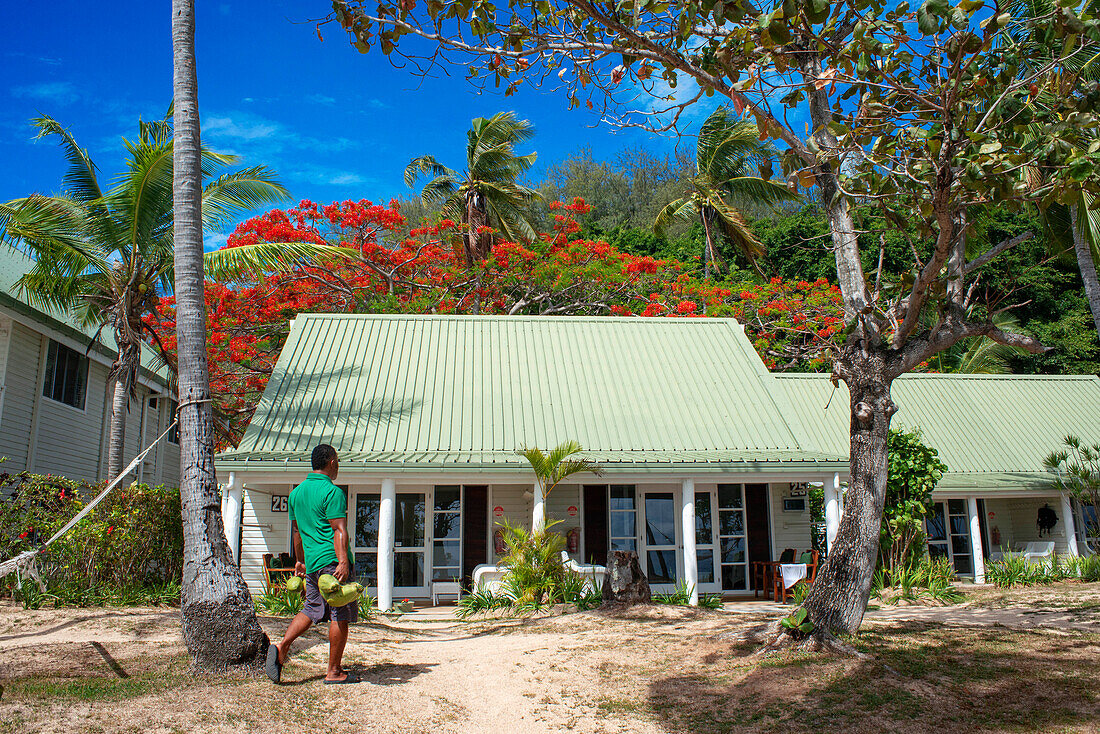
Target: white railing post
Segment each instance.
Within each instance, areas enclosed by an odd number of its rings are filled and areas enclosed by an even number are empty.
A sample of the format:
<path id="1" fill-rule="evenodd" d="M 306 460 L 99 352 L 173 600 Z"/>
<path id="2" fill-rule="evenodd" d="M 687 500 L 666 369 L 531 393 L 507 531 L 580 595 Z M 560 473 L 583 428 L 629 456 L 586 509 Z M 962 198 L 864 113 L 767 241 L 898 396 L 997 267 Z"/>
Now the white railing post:
<path id="1" fill-rule="evenodd" d="M 685 583 L 691 591 L 689 603 L 693 606 L 697 606 L 699 602 L 698 577 L 698 567 L 696 543 L 696 524 L 694 480 L 689 478 L 682 481 L 681 509 Z"/>
<path id="2" fill-rule="evenodd" d="M 541 483 L 536 482 L 533 487 L 532 531 L 533 533 L 537 533 L 545 529 L 546 521 L 546 498 L 543 492 Z"/>
<path id="3" fill-rule="evenodd" d="M 826 530 L 826 551 L 831 551 L 834 542 L 839 528 L 841 513 L 841 506 L 839 473 L 834 473 L 823 482 L 824 495 L 823 499 Z"/>
<path id="4" fill-rule="evenodd" d="M 239 546 L 243 492 L 243 483 L 239 482 L 235 472 L 230 472 L 228 483 L 225 487 L 225 494 L 223 502 L 223 526 L 230 551 L 231 558 L 239 565 L 240 561 Z"/>
<path id="5" fill-rule="evenodd" d="M 1080 554 L 1076 541 L 1076 535 L 1075 520 L 1070 499 L 1066 494 L 1061 494 L 1061 509 L 1062 513 L 1068 553 L 1072 556 L 1076 557 Z"/>
<path id="6" fill-rule="evenodd" d="M 395 479 L 383 479 L 381 487 L 378 532 L 377 569 L 377 605 L 379 610 L 386 611 L 392 609 L 394 578 L 395 507 L 396 501 Z"/>
<path id="7" fill-rule="evenodd" d="M 975 583 L 985 583 L 985 575 L 984 554 L 982 544 L 980 516 L 977 507 L 977 499 L 973 497 L 968 497 L 967 502 L 970 530 L 970 537 L 972 561 Z"/>

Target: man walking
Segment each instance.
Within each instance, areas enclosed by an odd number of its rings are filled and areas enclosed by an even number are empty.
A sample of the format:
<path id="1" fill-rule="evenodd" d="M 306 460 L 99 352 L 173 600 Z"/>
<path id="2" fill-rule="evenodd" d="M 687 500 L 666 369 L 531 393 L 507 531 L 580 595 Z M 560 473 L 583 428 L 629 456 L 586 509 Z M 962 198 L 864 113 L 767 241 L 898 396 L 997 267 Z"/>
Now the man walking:
<path id="1" fill-rule="evenodd" d="M 348 634 L 348 624 L 358 620 L 358 602 L 335 608 L 330 607 L 321 596 L 317 579 L 324 574 L 331 574 L 344 584 L 352 580 L 353 559 L 347 528 L 347 500 L 343 491 L 334 484 L 339 468 L 338 457 L 334 447 L 322 443 L 313 449 L 311 459 L 313 471 L 291 493 L 289 499 L 296 575 L 305 577 L 305 603 L 302 611 L 295 616 L 280 643 L 269 648 L 266 666 L 267 674 L 273 682 L 280 683 L 282 668 L 294 640 L 315 624 L 329 620 L 329 651 L 328 668 L 324 683 L 331 684 L 354 682 L 340 665 Z"/>

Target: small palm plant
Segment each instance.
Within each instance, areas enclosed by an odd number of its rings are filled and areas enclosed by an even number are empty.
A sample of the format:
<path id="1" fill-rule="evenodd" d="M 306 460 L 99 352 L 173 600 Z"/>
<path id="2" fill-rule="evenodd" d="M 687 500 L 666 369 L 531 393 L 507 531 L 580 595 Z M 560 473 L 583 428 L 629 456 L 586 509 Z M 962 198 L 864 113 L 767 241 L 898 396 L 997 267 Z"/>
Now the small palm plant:
<path id="1" fill-rule="evenodd" d="M 527 459 L 535 474 L 543 497 L 548 497 L 552 490 L 569 477 L 582 472 L 590 472 L 599 476 L 602 470 L 598 464 L 583 458 L 570 458 L 583 451 L 581 446 L 576 440 L 567 440 L 552 449 L 548 455 L 536 447 L 527 448 L 518 453 Z"/>

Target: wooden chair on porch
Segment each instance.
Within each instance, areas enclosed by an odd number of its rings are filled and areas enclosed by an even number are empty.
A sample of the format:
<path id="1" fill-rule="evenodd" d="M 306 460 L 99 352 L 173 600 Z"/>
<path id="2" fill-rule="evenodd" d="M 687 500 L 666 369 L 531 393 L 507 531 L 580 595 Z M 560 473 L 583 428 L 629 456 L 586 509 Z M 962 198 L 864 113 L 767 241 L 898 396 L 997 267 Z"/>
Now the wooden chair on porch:
<path id="1" fill-rule="evenodd" d="M 807 550 L 800 555 L 797 562 L 805 565 L 805 576 L 787 589 L 780 566 L 784 563 L 791 563 L 795 562 L 793 551 L 788 560 L 775 565 L 773 583 L 773 598 L 783 603 L 787 603 L 789 595 L 793 594 L 793 589 L 800 584 L 811 584 L 815 581 L 819 558 L 818 552 L 813 550 Z"/>
<path id="2" fill-rule="evenodd" d="M 797 551 L 793 548 L 786 548 L 781 552 L 779 561 L 756 561 L 752 563 L 754 597 L 758 596 L 762 590 L 766 599 L 772 595 L 774 584 L 774 578 L 778 569 L 778 564 L 793 562 Z"/>
<path id="3" fill-rule="evenodd" d="M 287 579 L 294 574 L 294 568 L 293 559 L 287 554 L 281 554 L 277 560 L 273 553 L 266 553 L 262 555 L 265 578 L 266 590 L 271 591 L 275 586 L 284 585 Z"/>

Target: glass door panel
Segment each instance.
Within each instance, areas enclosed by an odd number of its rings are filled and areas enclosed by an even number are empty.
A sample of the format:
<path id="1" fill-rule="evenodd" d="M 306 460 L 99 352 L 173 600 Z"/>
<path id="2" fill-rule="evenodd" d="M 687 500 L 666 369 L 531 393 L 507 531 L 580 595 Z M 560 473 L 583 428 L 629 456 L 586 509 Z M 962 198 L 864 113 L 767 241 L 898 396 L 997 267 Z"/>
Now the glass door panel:
<path id="1" fill-rule="evenodd" d="M 645 552 L 646 570 L 651 586 L 675 587 L 677 577 L 676 505 L 673 492 L 646 492 L 644 502 L 645 532 Z"/>
<path id="2" fill-rule="evenodd" d="M 354 510 L 353 545 L 355 557 L 354 571 L 357 580 L 365 586 L 377 588 L 377 551 L 380 498 L 379 493 L 359 493 L 355 495 Z"/>
<path id="3" fill-rule="evenodd" d="M 461 548 L 461 488 L 457 486 L 436 486 L 434 494 L 432 581 L 459 581 L 462 575 Z"/>
<path id="4" fill-rule="evenodd" d="M 425 568 L 426 545 L 425 530 L 425 493 L 399 493 L 396 498 L 395 511 L 395 534 L 394 585 L 395 593 L 418 595 L 426 595 Z"/>
<path id="5" fill-rule="evenodd" d="M 743 489 L 741 484 L 718 484 L 719 533 L 721 589 L 731 591 L 748 591 L 748 560 L 747 556 Z"/>
<path id="6" fill-rule="evenodd" d="M 715 561 L 716 553 L 713 508 L 715 504 L 714 492 L 695 492 L 695 501 L 696 550 L 698 574 L 698 584 L 700 592 L 717 592 L 721 590 Z"/>
<path id="7" fill-rule="evenodd" d="M 610 485 L 609 490 L 609 551 L 615 550 L 636 551 L 636 518 L 635 487 L 631 485 Z"/>
<path id="8" fill-rule="evenodd" d="M 973 575 L 973 570 L 969 526 L 969 519 L 966 500 L 960 499 L 949 499 L 948 504 L 948 512 L 950 524 L 951 548 L 952 560 L 956 573 L 963 575 Z"/>

